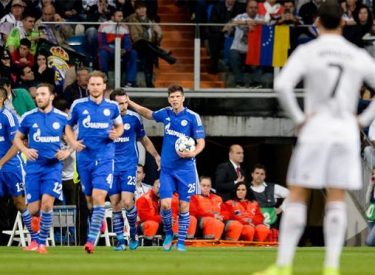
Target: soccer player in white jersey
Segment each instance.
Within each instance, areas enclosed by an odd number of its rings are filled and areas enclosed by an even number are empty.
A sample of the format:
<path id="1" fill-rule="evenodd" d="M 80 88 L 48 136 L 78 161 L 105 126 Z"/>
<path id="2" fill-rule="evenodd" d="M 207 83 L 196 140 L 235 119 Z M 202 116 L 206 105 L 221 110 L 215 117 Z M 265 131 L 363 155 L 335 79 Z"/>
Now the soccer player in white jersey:
<path id="1" fill-rule="evenodd" d="M 359 126 L 364 126 L 369 124 L 375 113 L 374 101 L 359 117 L 355 116 L 358 99 L 358 94 L 363 82 L 375 88 L 375 63 L 365 51 L 348 42 L 341 36 L 342 12 L 336 1 L 332 2 L 326 1 L 319 8 L 319 16 L 316 22 L 320 35 L 318 39 L 297 48 L 278 77 L 275 81 L 275 90 L 279 95 L 282 106 L 288 112 L 300 131 L 297 145 L 291 159 L 287 179 L 290 191 L 280 230 L 277 262 L 266 270 L 254 274 L 292 274 L 292 264 L 296 247 L 305 227 L 306 221 L 306 202 L 309 196 L 309 189 L 327 188 L 327 198 L 324 221 L 324 235 L 326 250 L 323 275 L 335 275 L 340 274 L 339 267 L 340 256 L 344 242 L 347 222 L 347 217 L 344 199 L 346 190 L 361 189 L 360 145 L 359 132 Z M 305 83 L 305 109 L 303 113 L 299 107 L 293 93 L 293 89 L 301 79 Z"/>
<path id="2" fill-rule="evenodd" d="M 153 119 L 164 124 L 164 134 L 161 157 L 160 187 L 161 209 L 160 213 L 162 217 L 163 224 L 166 235 L 163 244 L 164 251 L 170 251 L 172 247 L 173 234 L 172 231 L 172 219 L 171 204 L 173 192 L 177 191 L 179 195 L 178 239 L 176 247 L 178 251 L 185 251 L 185 241 L 190 221 L 189 208 L 189 204 L 191 196 L 198 193 L 199 178 L 196 171 L 195 158 L 204 148 L 205 144 L 205 132 L 199 115 L 183 106 L 185 98 L 183 88 L 178 85 L 171 85 L 168 89 L 168 101 L 171 106 L 153 112 L 150 110 L 137 104 L 130 100 L 128 105 L 147 119 Z M 188 152 L 176 152 L 175 147 L 175 143 L 178 138 L 183 136 L 192 137 L 197 141 L 195 150 Z"/>

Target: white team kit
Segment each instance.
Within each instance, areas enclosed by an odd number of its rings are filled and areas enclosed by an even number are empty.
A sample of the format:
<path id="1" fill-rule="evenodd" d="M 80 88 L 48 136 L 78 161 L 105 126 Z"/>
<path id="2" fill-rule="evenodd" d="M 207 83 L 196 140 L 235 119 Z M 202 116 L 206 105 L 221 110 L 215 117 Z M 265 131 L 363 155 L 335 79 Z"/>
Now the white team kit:
<path id="1" fill-rule="evenodd" d="M 330 187 L 344 189 L 360 189 L 362 184 L 361 173 L 359 123 L 363 126 L 367 126 L 375 115 L 375 107 L 374 102 L 357 118 L 356 113 L 360 90 L 364 82 L 375 88 L 375 62 L 365 51 L 355 46 L 339 35 L 324 34 L 317 39 L 296 49 L 275 81 L 275 89 L 279 94 L 280 102 L 297 125 L 307 120 L 299 135 L 297 145 L 291 159 L 287 178 L 288 184 L 311 188 L 319 188 Z M 302 80 L 304 81 L 305 93 L 304 107 L 305 113 L 300 109 L 293 94 L 293 88 Z"/>

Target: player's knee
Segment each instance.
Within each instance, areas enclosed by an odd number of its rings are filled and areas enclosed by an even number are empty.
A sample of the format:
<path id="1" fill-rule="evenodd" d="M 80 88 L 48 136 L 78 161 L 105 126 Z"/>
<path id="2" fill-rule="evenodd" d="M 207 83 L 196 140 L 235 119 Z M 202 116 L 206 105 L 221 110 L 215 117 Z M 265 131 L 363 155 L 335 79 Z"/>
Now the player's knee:
<path id="1" fill-rule="evenodd" d="M 171 200 L 161 200 L 161 209 L 163 210 L 167 210 L 171 209 Z"/>
<path id="2" fill-rule="evenodd" d="M 26 208 L 25 202 L 23 197 L 21 196 L 17 197 L 16 196 L 13 200 L 14 205 L 17 210 L 20 211 L 24 211 Z"/>

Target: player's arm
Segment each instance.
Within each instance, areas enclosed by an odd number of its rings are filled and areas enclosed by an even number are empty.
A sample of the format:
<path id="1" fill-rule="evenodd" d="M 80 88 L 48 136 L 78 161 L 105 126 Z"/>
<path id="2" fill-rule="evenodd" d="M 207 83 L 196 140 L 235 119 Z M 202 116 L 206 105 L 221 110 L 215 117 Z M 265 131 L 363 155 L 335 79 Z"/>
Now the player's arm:
<path id="1" fill-rule="evenodd" d="M 138 113 L 144 117 L 150 120 L 154 119 L 153 118 L 152 113 L 153 115 L 153 111 L 134 102 L 129 98 L 129 104 L 130 108 L 131 108 Z"/>
<path id="2" fill-rule="evenodd" d="M 18 149 L 14 144 L 9 148 L 9 149 L 5 155 L 0 159 L 0 169 L 12 158 L 17 154 L 19 150 Z"/>
<path id="3" fill-rule="evenodd" d="M 148 136 L 144 136 L 140 141 L 145 148 L 147 152 L 151 154 L 153 156 L 158 167 L 158 170 L 160 170 L 160 156 L 157 151 L 152 142 L 149 138 Z"/>
<path id="4" fill-rule="evenodd" d="M 83 140 L 81 140 L 77 141 L 75 133 L 74 133 L 72 128 L 68 123 L 65 127 L 65 138 L 67 143 L 75 150 L 79 152 L 83 150 L 86 146 L 83 144 Z"/>
<path id="5" fill-rule="evenodd" d="M 365 73 L 364 81 L 367 85 L 373 89 L 375 89 L 375 76 L 373 72 L 375 71 L 375 63 L 373 59 L 366 53 L 364 59 L 366 61 L 367 61 L 363 66 Z M 375 101 L 372 99 L 371 103 L 369 105 L 358 117 L 358 122 L 360 126 L 361 127 L 365 127 L 369 125 L 373 120 L 375 116 Z"/>
<path id="6" fill-rule="evenodd" d="M 38 151 L 34 149 L 26 147 L 24 144 L 23 139 L 24 141 L 25 136 L 24 134 L 18 131 L 17 132 L 13 141 L 13 143 L 21 152 L 25 154 L 26 158 L 29 160 L 36 160 L 38 157 Z"/>
<path id="7" fill-rule="evenodd" d="M 115 122 L 113 127 L 109 132 L 109 138 L 113 140 L 117 139 L 117 138 L 121 137 L 124 131 L 124 126 L 120 115 L 119 117 L 115 119 Z"/>
<path id="8" fill-rule="evenodd" d="M 302 63 L 305 58 L 302 55 L 300 49 L 297 48 L 288 60 L 286 64 L 282 70 L 280 74 L 276 79 L 274 85 L 274 89 L 278 94 L 280 103 L 285 111 L 289 113 L 289 115 L 298 127 L 305 122 L 305 115 L 299 106 L 296 98 L 294 94 L 294 88 L 298 83 L 301 79 L 304 72 L 305 65 Z"/>

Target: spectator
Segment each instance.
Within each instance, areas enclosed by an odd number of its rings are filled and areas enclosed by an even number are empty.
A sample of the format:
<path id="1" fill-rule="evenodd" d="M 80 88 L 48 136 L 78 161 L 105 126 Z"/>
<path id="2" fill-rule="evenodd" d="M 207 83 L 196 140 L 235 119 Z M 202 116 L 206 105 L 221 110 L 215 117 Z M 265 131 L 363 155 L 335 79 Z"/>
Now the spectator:
<path id="1" fill-rule="evenodd" d="M 355 25 L 356 25 L 356 23 L 353 16 L 356 11 L 357 7 L 358 9 L 357 0 L 346 0 L 341 3 L 342 10 L 343 8 L 343 18 L 345 22 L 345 25 L 350 25 L 348 26 Z"/>
<path id="2" fill-rule="evenodd" d="M 303 24 L 302 18 L 297 15 L 297 11 L 295 7 L 295 3 L 294 0 L 285 0 L 283 3 L 283 13 L 282 13 L 280 18 L 277 22 L 277 24 L 295 25 L 299 25 Z"/>
<path id="3" fill-rule="evenodd" d="M 200 177 L 201 195 L 192 195 L 190 206 L 190 211 L 191 215 L 198 219 L 198 224 L 203 233 L 203 239 L 210 239 L 219 240 L 221 237 L 224 230 L 224 218 L 222 214 L 222 206 L 223 202 L 221 197 L 217 195 L 211 193 L 211 186 L 212 188 L 211 178 L 207 177 Z"/>
<path id="4" fill-rule="evenodd" d="M 237 144 L 230 145 L 229 154 L 229 160 L 226 162 L 219 165 L 216 169 L 215 177 L 216 189 L 219 195 L 221 195 L 224 201 L 230 199 L 234 190 L 235 185 L 239 182 L 245 182 L 245 172 L 240 166 L 244 159 L 244 152 L 242 146 Z"/>
<path id="5" fill-rule="evenodd" d="M 67 102 L 69 107 L 69 109 L 74 100 L 81 98 L 87 97 L 88 95 L 88 91 L 87 87 L 88 83 L 89 71 L 86 67 L 81 67 L 77 69 L 77 74 L 76 81 L 70 85 L 66 87 L 63 93 L 63 97 Z"/>
<path id="6" fill-rule="evenodd" d="M 14 75 L 13 71 L 13 67 L 11 61 L 10 55 L 8 51 L 6 50 L 2 50 L 0 54 L 0 77 L 4 77 L 10 79 L 12 83 L 15 83 L 16 79 L 16 75 Z"/>
<path id="7" fill-rule="evenodd" d="M 311 25 L 314 23 L 318 13 L 318 8 L 320 5 L 322 0 L 310 0 L 310 1 L 306 3 L 301 6 L 298 12 L 298 14 L 302 19 L 303 23 L 307 25 Z"/>
<path id="8" fill-rule="evenodd" d="M 65 24 L 61 24 L 61 22 L 65 22 L 65 19 L 60 16 L 56 11 L 55 7 L 51 4 L 43 5 L 42 11 L 42 15 L 40 19 L 36 22 L 36 26 L 41 33 L 45 36 L 48 41 L 56 45 L 61 45 L 66 46 L 66 39 L 70 38 L 74 34 L 73 29 L 70 25 Z M 52 25 L 50 24 L 44 24 L 44 22 L 55 22 L 57 23 Z"/>
<path id="9" fill-rule="evenodd" d="M 139 228 L 143 235 L 145 239 L 151 241 L 154 237 L 158 231 L 161 223 L 162 219 L 160 215 L 160 199 L 159 195 L 160 181 L 156 180 L 151 190 L 150 190 L 136 201 L 136 205 L 138 213 L 139 221 L 140 225 Z"/>
<path id="10" fill-rule="evenodd" d="M 20 27 L 22 24 L 21 19 L 22 21 L 22 15 L 24 11 L 25 6 L 26 6 L 24 2 L 21 0 L 13 0 L 11 5 L 11 9 L 9 13 L 1 18 L 0 20 L 0 24 L 7 22 L 12 24 L 12 27 Z"/>
<path id="11" fill-rule="evenodd" d="M 75 22 L 79 21 L 79 14 L 81 13 L 82 5 L 82 0 L 67 1 L 65 0 L 55 0 L 54 3 L 56 9 L 61 17 L 69 21 L 75 21 Z M 99 0 L 100 3 L 101 0 Z"/>
<path id="12" fill-rule="evenodd" d="M 22 88 L 18 88 L 12 89 L 11 81 L 7 78 L 1 77 L 0 80 L 0 87 L 4 88 L 7 92 L 7 96 L 8 96 L 7 100 L 5 101 L 5 105 L 8 109 L 13 110 L 16 115 L 20 118 L 23 114 L 35 108 L 35 104 L 32 98 L 28 92 L 28 91 Z"/>
<path id="13" fill-rule="evenodd" d="M 55 71 L 51 68 L 48 65 L 48 56 L 47 54 L 43 52 L 39 52 L 36 57 L 36 63 L 34 67 L 34 71 L 35 81 L 38 83 L 48 83 L 52 85 L 53 86 L 55 86 Z"/>
<path id="14" fill-rule="evenodd" d="M 278 231 L 278 218 L 284 208 L 284 203 L 277 208 L 276 209 L 277 199 L 285 199 L 289 193 L 288 189 L 277 184 L 271 183 L 267 183 L 264 181 L 266 177 L 266 169 L 264 165 L 260 164 L 256 164 L 253 169 L 251 176 L 252 178 L 251 185 L 249 190 L 255 198 L 259 205 L 264 217 L 264 224 L 271 226 L 271 241 L 277 241 Z"/>
<path id="15" fill-rule="evenodd" d="M 145 76 L 146 86 L 149 87 L 154 87 L 153 80 L 153 68 L 156 57 L 156 53 L 150 46 L 150 44 L 156 46 L 160 44 L 162 37 L 162 32 L 160 26 L 152 23 L 155 23 L 147 17 L 147 8 L 145 4 L 139 0 L 135 4 L 135 13 L 126 18 L 126 21 L 130 23 L 143 23 L 143 25 L 130 25 L 129 27 L 134 49 L 138 52 L 138 56 L 142 63 Z"/>
<path id="16" fill-rule="evenodd" d="M 11 8 L 11 6 L 12 0 L 0 0 L 0 18 L 1 18 L 10 12 Z"/>
<path id="17" fill-rule="evenodd" d="M 230 65 L 235 77 L 235 85 L 239 88 L 244 87 L 244 81 L 242 69 L 244 65 L 245 60 L 248 47 L 248 38 L 247 33 L 255 28 L 259 24 L 264 24 L 263 17 L 258 14 L 258 3 L 254 0 L 250 0 L 247 5 L 246 12 L 238 15 L 229 23 L 224 27 L 224 31 L 231 33 L 235 26 L 234 40 L 230 49 Z M 259 84 L 261 69 L 252 66 L 248 66 L 253 75 L 254 85 Z"/>
<path id="18" fill-rule="evenodd" d="M 13 64 L 14 64 L 16 68 L 21 68 L 27 66 L 33 67 L 34 63 L 34 55 L 32 55 L 30 51 L 31 43 L 27 38 L 22 38 L 20 41 L 20 45 L 11 55 Z"/>
<path id="19" fill-rule="evenodd" d="M 235 185 L 235 195 L 233 199 L 225 202 L 225 204 L 229 211 L 231 219 L 239 221 L 243 226 L 240 239 L 247 241 L 251 241 L 255 240 L 261 242 L 265 241 L 269 237 L 271 232 L 268 226 L 263 224 L 264 218 L 260 210 L 258 203 L 254 200 L 249 200 L 248 189 L 245 183 L 240 182 Z"/>
<path id="20" fill-rule="evenodd" d="M 146 193 L 151 189 L 153 187 L 143 182 L 144 178 L 145 178 L 144 167 L 143 165 L 139 164 L 137 165 L 136 180 L 135 201 L 137 201 L 140 197 Z"/>
<path id="21" fill-rule="evenodd" d="M 35 99 L 36 85 L 34 73 L 31 67 L 27 65 L 19 70 L 19 76 L 17 80 L 18 84 L 17 83 L 17 88 L 23 88 L 29 91 L 30 95 Z"/>
<path id="22" fill-rule="evenodd" d="M 260 2 L 258 5 L 258 14 L 263 17 L 265 22 L 268 23 L 275 23 L 281 18 L 281 14 L 285 13 L 284 12 L 284 8 L 281 4 L 277 3 L 276 4 L 277 0 L 267 0 L 264 2 Z"/>
<path id="23" fill-rule="evenodd" d="M 134 87 L 136 86 L 137 64 L 137 52 L 133 50 L 128 27 L 123 23 L 123 14 L 121 10 L 114 10 L 112 16 L 111 21 L 101 24 L 99 28 L 98 42 L 99 46 L 99 69 L 108 75 L 110 61 L 114 60 L 115 50 L 115 38 L 118 37 L 121 39 L 121 52 L 122 66 L 126 71 L 127 78 L 127 82 L 126 86 Z"/>
<path id="24" fill-rule="evenodd" d="M 46 37 L 34 29 L 35 21 L 35 16 L 31 14 L 24 14 L 24 16 L 22 22 L 22 26 L 15 27 L 10 31 L 6 45 L 6 46 L 9 50 L 11 54 L 18 49 L 20 45 L 20 41 L 22 38 L 26 38 L 30 40 L 32 45 L 31 46 L 31 53 L 34 54 L 36 53 L 37 41 L 42 38 L 46 39 Z"/>
<path id="25" fill-rule="evenodd" d="M 13 28 L 11 23 L 5 22 L 1 24 L 0 25 L 0 47 L 3 49 L 6 44 L 8 37 L 9 34 L 12 28 Z"/>
<path id="26" fill-rule="evenodd" d="M 243 13 L 243 6 L 239 4 L 236 0 L 224 0 L 226 1 L 220 2 L 213 6 L 209 19 L 209 23 L 216 24 L 226 24 L 236 16 L 241 13 Z M 210 26 L 208 33 L 208 39 L 210 54 L 210 66 L 208 72 L 216 74 L 218 71 L 218 62 L 220 53 L 224 48 L 224 41 L 226 34 L 222 26 Z"/>

